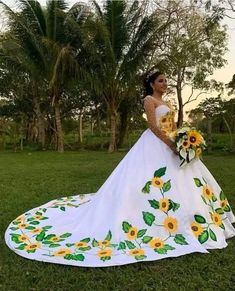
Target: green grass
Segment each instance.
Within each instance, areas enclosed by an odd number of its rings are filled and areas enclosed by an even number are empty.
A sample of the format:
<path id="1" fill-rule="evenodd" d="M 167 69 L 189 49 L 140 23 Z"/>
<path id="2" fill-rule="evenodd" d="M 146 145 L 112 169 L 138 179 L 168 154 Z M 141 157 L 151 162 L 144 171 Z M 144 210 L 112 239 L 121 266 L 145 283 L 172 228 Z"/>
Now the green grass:
<path id="1" fill-rule="evenodd" d="M 33 290 L 57 290 L 61 291 L 74 290 L 123 290 L 127 291 L 138 290 L 196 290 L 200 291 L 209 290 L 235 290 L 235 239 L 228 240 L 228 248 L 221 250 L 214 250 L 207 254 L 192 254 L 176 258 L 171 258 L 150 262 L 141 262 L 129 265 L 103 268 L 85 268 L 59 265 L 27 260 L 15 254 L 6 247 L 4 241 L 4 232 L 10 221 L 24 212 L 57 197 L 81 193 L 96 192 L 110 174 L 111 172 L 126 153 L 108 154 L 104 152 L 85 151 L 83 152 L 67 152 L 63 154 L 52 152 L 14 153 L 0 152 L 0 191 L 1 195 L 0 214 L 1 239 L 0 246 L 0 290 L 20 290 L 24 291 Z M 235 210 L 235 181 L 234 177 L 235 167 L 235 156 L 218 154 L 205 156 L 204 161 L 227 195 L 231 205 Z"/>

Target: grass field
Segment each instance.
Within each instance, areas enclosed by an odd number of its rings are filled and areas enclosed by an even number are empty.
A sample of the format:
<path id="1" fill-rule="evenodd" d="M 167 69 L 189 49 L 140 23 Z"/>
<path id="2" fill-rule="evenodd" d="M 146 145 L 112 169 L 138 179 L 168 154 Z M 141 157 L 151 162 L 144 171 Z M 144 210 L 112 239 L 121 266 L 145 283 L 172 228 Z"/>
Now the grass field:
<path id="1" fill-rule="evenodd" d="M 153 262 L 143 262 L 129 265 L 104 268 L 86 268 L 58 265 L 27 260 L 15 254 L 6 247 L 4 241 L 4 232 L 9 222 L 19 215 L 28 210 L 58 197 L 82 193 L 96 192 L 122 158 L 126 153 L 107 154 L 106 152 L 85 151 L 83 152 L 67 152 L 63 154 L 52 152 L 14 153 L 0 152 L 0 198 L 0 227 L 1 231 L 0 254 L 0 290 L 20 290 L 24 291 L 33 290 L 52 291 L 83 290 L 121 290 L 125 291 L 144 290 L 196 290 L 200 291 L 209 290 L 235 290 L 235 239 L 228 240 L 228 248 L 221 250 L 214 250 L 207 254 L 193 254 L 176 258 L 170 258 Z M 204 161 L 227 195 L 231 205 L 235 211 L 235 156 L 218 154 L 204 157 Z"/>

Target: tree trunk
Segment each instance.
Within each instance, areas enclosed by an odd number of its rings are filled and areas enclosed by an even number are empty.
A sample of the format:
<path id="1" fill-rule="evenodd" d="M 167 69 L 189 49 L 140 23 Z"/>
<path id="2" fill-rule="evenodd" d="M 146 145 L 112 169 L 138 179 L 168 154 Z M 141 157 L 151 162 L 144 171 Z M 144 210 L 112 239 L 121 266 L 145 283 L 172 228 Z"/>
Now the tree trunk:
<path id="1" fill-rule="evenodd" d="M 117 146 L 118 148 L 122 146 L 123 142 L 127 132 L 128 128 L 128 106 L 124 106 L 126 107 L 122 109 L 120 113 L 120 122 L 117 141 Z"/>
<path id="2" fill-rule="evenodd" d="M 177 80 L 177 87 L 176 85 L 177 91 L 177 95 L 179 108 L 178 115 L 177 126 L 178 128 L 182 126 L 183 122 L 183 103 L 182 96 L 181 79 L 181 73 L 179 70 Z"/>
<path id="3" fill-rule="evenodd" d="M 94 133 L 94 123 L 92 115 L 91 117 L 90 123 L 91 127 L 91 134 L 93 137 Z"/>
<path id="4" fill-rule="evenodd" d="M 56 147 L 58 152 L 63 153 L 64 151 L 64 146 L 63 133 L 61 121 L 60 109 L 59 102 L 57 99 L 54 104 L 55 111 L 55 115 L 56 131 L 57 140 L 56 143 L 57 146 Z"/>
<path id="5" fill-rule="evenodd" d="M 23 151 L 23 148 L 24 134 L 23 119 L 24 118 L 21 118 L 21 122 L 19 130 L 20 134 L 20 150 Z"/>
<path id="6" fill-rule="evenodd" d="M 40 104 L 37 99 L 38 98 L 34 98 L 34 111 L 36 115 L 38 131 L 38 141 L 42 149 L 45 149 L 45 122 L 43 113 L 41 111 Z"/>
<path id="7" fill-rule="evenodd" d="M 235 152 L 234 141 L 232 131 L 229 125 L 229 124 L 224 116 L 223 115 L 223 119 L 227 128 L 229 132 L 230 140 L 230 150 L 233 152 Z"/>
<path id="8" fill-rule="evenodd" d="M 212 151 L 212 121 L 211 117 L 207 117 L 207 147 L 208 153 L 211 153 Z"/>
<path id="9" fill-rule="evenodd" d="M 112 103 L 109 109 L 110 127 L 110 141 L 109 145 L 108 152 L 111 153 L 117 150 L 116 134 L 117 132 L 117 113 L 116 109 Z"/>
<path id="10" fill-rule="evenodd" d="M 83 117 L 82 112 L 79 117 L 79 140 L 81 144 L 83 141 L 83 135 L 82 120 Z"/>
<path id="11" fill-rule="evenodd" d="M 96 106 L 97 120 L 96 119 L 98 131 L 100 137 L 102 135 L 101 124 L 100 114 L 100 110 L 99 110 L 98 106 Z"/>

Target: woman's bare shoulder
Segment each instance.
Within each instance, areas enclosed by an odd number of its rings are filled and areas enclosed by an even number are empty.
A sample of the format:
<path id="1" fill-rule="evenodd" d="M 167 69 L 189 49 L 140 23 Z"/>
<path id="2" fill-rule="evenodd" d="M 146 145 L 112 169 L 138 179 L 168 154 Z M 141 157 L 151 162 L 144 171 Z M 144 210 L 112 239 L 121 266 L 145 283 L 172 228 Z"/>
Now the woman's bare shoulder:
<path id="1" fill-rule="evenodd" d="M 149 103 L 156 104 L 156 103 L 154 99 L 151 95 L 148 95 L 143 98 L 144 103 Z"/>
<path id="2" fill-rule="evenodd" d="M 145 103 L 151 104 L 149 103 L 154 104 L 154 106 L 155 108 L 159 106 L 160 104 L 161 106 L 161 103 L 153 97 L 150 95 L 146 95 L 148 96 L 145 96 L 143 100 L 144 100 L 144 104 Z"/>

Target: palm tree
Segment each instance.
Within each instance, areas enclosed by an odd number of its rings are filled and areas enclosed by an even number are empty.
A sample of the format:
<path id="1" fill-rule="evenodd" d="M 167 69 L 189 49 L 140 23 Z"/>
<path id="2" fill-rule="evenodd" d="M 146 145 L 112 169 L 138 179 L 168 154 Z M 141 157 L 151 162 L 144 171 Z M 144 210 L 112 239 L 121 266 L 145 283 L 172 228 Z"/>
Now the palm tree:
<path id="1" fill-rule="evenodd" d="M 78 42 L 79 38 L 78 27 L 79 23 L 78 19 L 79 9 L 79 4 L 74 6 L 68 11 L 66 2 L 62 0 L 49 0 L 44 10 L 38 1 L 34 0 L 30 1 L 22 0 L 18 0 L 20 12 L 15 12 L 8 6 L 1 1 L 0 2 L 8 16 L 10 28 L 11 36 L 10 40 L 8 38 L 2 51 L 2 56 L 7 62 L 11 62 L 18 66 L 28 74 L 32 81 L 32 89 L 34 93 L 37 111 L 40 116 L 40 101 L 37 94 L 42 91 L 41 88 L 45 88 L 43 93 L 49 95 L 52 107 L 54 108 L 54 114 L 56 129 L 56 139 L 57 149 L 60 153 L 64 151 L 63 133 L 61 124 L 60 107 L 60 101 L 66 86 L 76 75 L 77 69 L 74 56 L 76 51 L 81 43 Z M 9 41 L 14 45 L 9 46 Z"/>
<path id="2" fill-rule="evenodd" d="M 124 0 L 117 1 L 111 0 L 106 0 L 103 9 L 94 1 L 96 17 L 89 18 L 84 29 L 86 36 L 83 43 L 85 48 L 86 54 L 82 60 L 86 78 L 89 79 L 93 90 L 103 99 L 106 105 L 110 123 L 110 142 L 108 151 L 113 153 L 117 148 L 117 136 L 118 110 L 122 101 L 133 96 L 138 83 L 140 83 L 140 77 L 143 73 L 147 63 L 157 45 L 157 34 L 165 27 L 166 23 L 161 24 L 155 16 L 154 12 L 148 15 L 144 13 L 145 1 L 141 4 L 136 0 L 130 5 Z"/>

